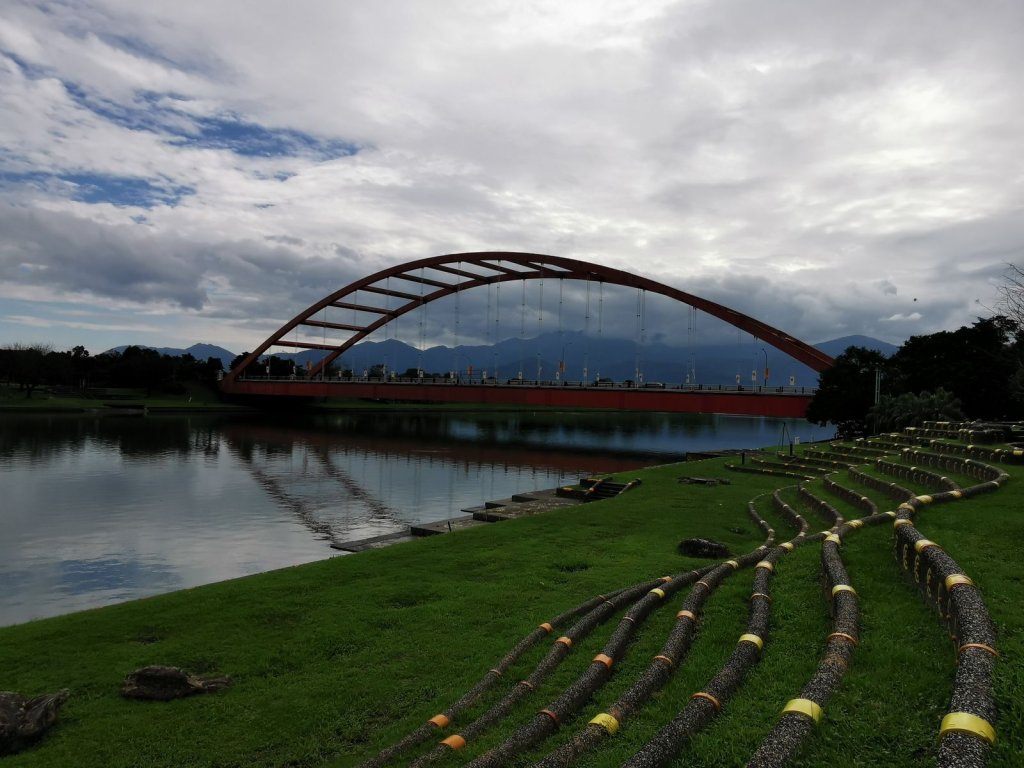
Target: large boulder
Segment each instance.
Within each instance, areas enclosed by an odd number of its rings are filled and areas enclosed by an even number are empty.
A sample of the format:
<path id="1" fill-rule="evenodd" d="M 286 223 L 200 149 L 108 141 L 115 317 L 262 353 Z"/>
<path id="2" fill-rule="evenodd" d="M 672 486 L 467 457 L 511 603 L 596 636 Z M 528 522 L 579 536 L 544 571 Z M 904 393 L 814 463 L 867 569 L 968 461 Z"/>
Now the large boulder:
<path id="1" fill-rule="evenodd" d="M 165 701 L 218 690 L 230 685 L 230 678 L 224 677 L 198 678 L 177 667 L 153 665 L 141 668 L 127 675 L 121 689 L 122 696 L 129 698 Z"/>
<path id="2" fill-rule="evenodd" d="M 55 693 L 41 695 L 29 700 L 17 692 L 0 692 L 0 755 L 6 755 L 18 752 L 38 739 L 55 723 L 59 709 L 70 698 L 70 691 L 63 689 Z"/>

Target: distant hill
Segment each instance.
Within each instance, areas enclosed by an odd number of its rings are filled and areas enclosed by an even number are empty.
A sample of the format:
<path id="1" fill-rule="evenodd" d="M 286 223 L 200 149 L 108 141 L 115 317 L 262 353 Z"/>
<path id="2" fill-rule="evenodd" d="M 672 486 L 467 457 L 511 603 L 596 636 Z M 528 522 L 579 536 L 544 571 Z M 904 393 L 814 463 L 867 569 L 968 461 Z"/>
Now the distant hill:
<path id="1" fill-rule="evenodd" d="M 471 365 L 475 374 L 514 379 L 521 370 L 525 379 L 541 379 L 552 380 L 560 369 L 562 379 L 581 381 L 585 366 L 589 380 L 599 376 L 620 381 L 635 379 L 638 367 L 646 382 L 683 383 L 690 371 L 695 373 L 694 383 L 723 384 L 750 383 L 754 370 L 760 383 L 767 362 L 770 383 L 785 385 L 792 379 L 797 386 L 815 386 L 817 373 L 763 342 L 728 345 L 705 345 L 689 349 L 649 343 L 638 349 L 634 341 L 607 338 L 599 339 L 575 332 L 548 333 L 529 339 L 507 339 L 494 345 L 461 346 L 455 347 L 437 346 L 422 350 L 395 339 L 357 344 L 342 357 L 340 364 L 360 374 L 378 364 L 399 373 L 411 369 L 421 369 L 428 373 L 443 373 L 456 370 L 465 375 Z M 850 346 L 863 346 L 891 356 L 899 347 L 867 336 L 848 336 L 814 345 L 834 358 Z M 227 368 L 237 354 L 213 345 L 197 344 L 187 349 L 153 348 L 162 354 L 175 355 L 190 354 L 199 360 L 217 356 Z M 325 354 L 320 349 L 291 353 L 275 352 L 278 358 L 294 360 L 299 367 L 317 363 Z M 110 351 L 124 351 L 125 345 Z"/>
<path id="2" fill-rule="evenodd" d="M 842 353 L 850 346 L 857 346 L 877 351 L 888 357 L 892 356 L 900 347 L 874 338 L 861 335 L 852 335 L 817 344 L 815 347 L 829 355 L 835 357 Z"/>
<path id="3" fill-rule="evenodd" d="M 149 347 L 145 345 L 122 345 L 106 351 L 121 353 L 129 346 L 138 346 L 151 349 L 163 355 L 174 356 L 181 356 L 188 353 L 197 360 L 206 361 L 210 356 L 221 360 L 225 369 L 228 369 L 231 362 L 237 355 L 219 346 L 201 343 L 197 343 L 186 349 L 163 347 Z"/>
<path id="4" fill-rule="evenodd" d="M 521 370 L 525 379 L 539 378 L 552 379 L 563 362 L 562 379 L 582 380 L 584 366 L 590 379 L 599 376 L 620 380 L 635 379 L 638 366 L 646 382 L 683 383 L 689 371 L 695 371 L 695 383 L 714 384 L 735 384 L 737 375 L 742 383 L 749 383 L 755 369 L 760 382 L 767 361 L 770 383 L 788 384 L 791 376 L 796 386 L 815 386 L 817 373 L 767 344 L 705 345 L 688 349 L 649 343 L 638 350 L 635 342 L 619 339 L 597 339 L 578 332 L 552 332 L 530 339 L 508 339 L 491 346 L 432 347 L 421 351 L 401 341 L 365 342 L 356 345 L 343 356 L 341 364 L 359 374 L 378 364 L 400 373 L 410 368 L 439 373 L 456 370 L 464 374 L 471 365 L 475 374 L 497 375 L 501 378 L 515 378 Z M 866 336 L 849 336 L 814 345 L 831 356 L 838 355 L 851 345 L 864 346 L 891 355 L 898 347 Z M 299 366 L 317 362 L 324 354 L 319 349 L 293 353 L 277 353 L 278 357 L 295 360 Z"/>

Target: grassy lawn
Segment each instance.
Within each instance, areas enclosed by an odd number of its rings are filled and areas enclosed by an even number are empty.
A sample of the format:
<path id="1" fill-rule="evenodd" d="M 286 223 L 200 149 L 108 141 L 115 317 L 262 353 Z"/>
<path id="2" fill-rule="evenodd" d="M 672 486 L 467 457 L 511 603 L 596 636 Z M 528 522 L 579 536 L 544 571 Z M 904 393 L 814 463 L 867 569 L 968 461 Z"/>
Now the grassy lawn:
<path id="1" fill-rule="evenodd" d="M 56 726 L 35 748 L 4 760 L 5 768 L 75 766 L 354 766 L 450 705 L 535 626 L 594 595 L 705 564 L 676 554 L 678 540 L 699 535 L 727 543 L 737 555 L 759 546 L 762 536 L 746 514 L 747 501 L 791 481 L 769 476 L 729 473 L 717 459 L 628 473 L 645 481 L 638 489 L 616 499 L 58 618 L 0 629 L 0 688 L 35 695 L 67 686 L 73 693 Z M 935 614 L 905 581 L 891 553 L 891 527 L 879 526 L 854 532 L 842 552 L 861 604 L 861 642 L 849 671 L 795 766 L 932 765 L 955 668 L 955 649 Z M 1017 766 L 1024 748 L 1024 686 L 1021 546 L 1024 542 L 1024 470 L 1010 468 L 1014 480 L 996 494 L 925 510 L 917 520 L 923 534 L 943 545 L 979 585 L 999 632 L 997 743 L 990 766 Z M 761 661 L 712 725 L 692 741 L 685 764 L 731 766 L 744 764 L 816 667 L 830 624 L 820 583 L 819 546 L 794 550 L 775 570 L 771 627 Z M 579 764 L 618 767 L 684 706 L 728 657 L 746 623 L 752 573 L 741 570 L 709 599 L 691 652 L 666 688 L 614 738 Z M 528 765 L 573 734 L 625 690 L 662 645 L 684 591 L 648 619 L 609 682 L 575 720 L 521 762 Z M 128 702 L 117 694 L 126 672 L 153 663 L 179 665 L 199 674 L 229 674 L 234 684 L 220 693 L 167 703 Z M 458 766 L 493 746 L 552 699 L 584 670 L 618 623 L 617 616 L 574 647 L 565 664 L 507 721 L 447 761 Z M 517 663 L 484 701 L 460 721 L 465 723 L 530 671 L 551 645 L 544 640 Z M 712 487 L 678 484 L 679 475 L 725 476 L 732 484 Z M 783 541 L 793 533 L 766 501 L 757 505 Z M 802 509 L 815 531 L 828 527 L 816 513 Z M 856 516 L 843 502 L 829 499 L 845 515 Z M 883 510 L 895 505 L 869 492 Z M 795 493 L 785 499 L 800 509 Z"/>

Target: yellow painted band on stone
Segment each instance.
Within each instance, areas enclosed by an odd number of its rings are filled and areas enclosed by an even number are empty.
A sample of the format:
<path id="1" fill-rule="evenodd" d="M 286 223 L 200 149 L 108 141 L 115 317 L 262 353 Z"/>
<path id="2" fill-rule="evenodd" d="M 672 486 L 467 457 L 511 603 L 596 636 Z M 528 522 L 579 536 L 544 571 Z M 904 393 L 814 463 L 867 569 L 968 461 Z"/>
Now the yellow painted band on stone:
<path id="1" fill-rule="evenodd" d="M 763 560 L 764 561 L 759 561 L 755 567 L 758 568 L 762 568 L 766 569 L 771 572 L 775 571 L 774 570 L 774 566 L 771 562 Z"/>
<path id="2" fill-rule="evenodd" d="M 939 545 L 932 541 L 925 539 L 921 539 L 914 543 L 914 548 L 917 553 L 920 553 L 924 550 L 930 547 L 935 547 L 940 548 Z"/>
<path id="3" fill-rule="evenodd" d="M 610 735 L 615 735 L 619 729 L 619 721 L 614 717 L 607 713 L 602 713 L 589 720 L 590 724 L 594 724 L 601 727 Z"/>
<path id="4" fill-rule="evenodd" d="M 831 593 L 833 597 L 840 592 L 849 592 L 856 596 L 857 594 L 855 589 L 851 585 L 843 584 L 838 584 L 832 587 Z"/>
<path id="5" fill-rule="evenodd" d="M 739 563 L 735 560 L 729 560 L 724 564 L 731 566 L 734 570 L 738 570 L 739 566 Z"/>
<path id="6" fill-rule="evenodd" d="M 906 502 L 899 505 L 897 509 L 899 509 L 912 512 L 916 511 L 914 506 Z"/>
<path id="7" fill-rule="evenodd" d="M 748 642 L 757 646 L 758 650 L 763 649 L 763 642 L 762 638 L 754 634 L 746 633 L 741 635 L 738 642 Z"/>
<path id="8" fill-rule="evenodd" d="M 791 542 L 785 542 L 781 544 L 780 543 L 780 547 L 784 549 L 788 552 L 792 552 L 795 547 Z"/>
<path id="9" fill-rule="evenodd" d="M 800 714 L 810 718 L 816 725 L 820 722 L 822 715 L 822 708 L 815 702 L 808 699 L 800 698 L 789 700 L 782 710 L 783 714 Z"/>
<path id="10" fill-rule="evenodd" d="M 895 518 L 898 514 L 894 511 L 890 510 L 884 513 L 892 518 Z"/>
<path id="11" fill-rule="evenodd" d="M 650 594 L 656 594 L 659 598 L 664 599 L 666 595 L 665 591 L 660 588 L 655 588 L 650 590 Z"/>
<path id="12" fill-rule="evenodd" d="M 862 527 L 864 523 L 858 519 L 854 520 L 848 522 L 849 527 L 854 529 L 858 529 Z"/>
<path id="13" fill-rule="evenodd" d="M 688 618 L 693 621 L 696 621 L 696 616 L 694 612 L 685 609 L 680 611 L 676 614 L 677 618 Z"/>
<path id="14" fill-rule="evenodd" d="M 841 540 L 839 536 L 833 533 L 825 537 L 825 541 L 827 541 L 836 544 L 837 546 L 841 544 Z"/>
<path id="15" fill-rule="evenodd" d="M 996 732 L 992 725 L 981 717 L 965 712 L 955 712 L 946 714 L 940 725 L 940 739 L 950 732 L 964 733 L 976 736 L 986 741 L 992 746 L 996 743 Z"/>
<path id="16" fill-rule="evenodd" d="M 898 528 L 902 525 L 913 525 L 912 521 L 908 519 L 898 519 L 894 521 L 893 526 L 894 528 Z"/>
<path id="17" fill-rule="evenodd" d="M 953 587 L 960 585 L 967 585 L 974 586 L 974 581 L 964 574 L 952 574 L 947 576 L 944 583 L 947 591 L 951 591 Z"/>
<path id="18" fill-rule="evenodd" d="M 914 497 L 916 500 L 925 505 L 931 504 L 934 498 L 930 495 L 922 495 Z"/>
<path id="19" fill-rule="evenodd" d="M 961 499 L 962 497 L 962 491 L 960 490 L 953 490 L 949 493 L 956 499 Z"/>

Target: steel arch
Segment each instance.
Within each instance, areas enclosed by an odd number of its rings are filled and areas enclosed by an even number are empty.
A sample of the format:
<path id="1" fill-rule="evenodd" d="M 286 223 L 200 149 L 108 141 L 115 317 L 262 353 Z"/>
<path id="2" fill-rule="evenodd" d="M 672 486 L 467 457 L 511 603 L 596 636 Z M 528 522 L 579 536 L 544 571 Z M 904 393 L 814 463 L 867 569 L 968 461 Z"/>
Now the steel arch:
<path id="1" fill-rule="evenodd" d="M 598 281 L 657 293 L 701 310 L 755 336 L 818 372 L 835 365 L 833 358 L 780 330 L 732 309 L 653 280 L 621 270 L 563 257 L 532 253 L 489 251 L 451 254 L 421 259 L 385 269 L 349 284 L 309 307 L 280 328 L 229 372 L 221 384 L 228 390 L 244 369 L 273 346 L 303 349 L 321 349 L 328 353 L 312 370 L 313 376 L 353 346 L 386 324 L 419 307 L 458 292 L 495 283 L 548 278 Z M 328 307 L 347 309 L 378 318 L 362 325 L 318 321 L 315 316 Z M 350 336 L 341 343 L 321 343 L 285 338 L 290 333 L 304 328 L 350 332 Z M 360 291 L 401 300 L 393 309 L 344 300 Z M 391 280 L 408 282 L 420 287 L 420 294 L 390 288 Z M 451 279 L 426 278 L 422 274 L 427 269 Z"/>

